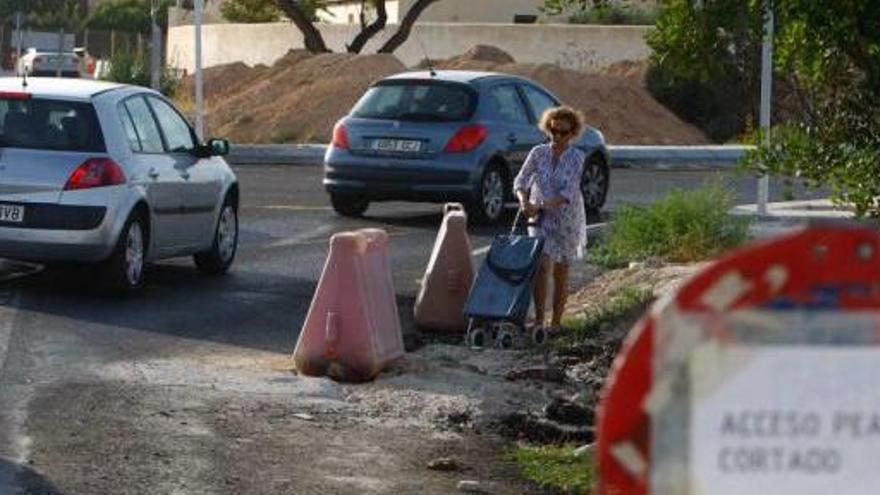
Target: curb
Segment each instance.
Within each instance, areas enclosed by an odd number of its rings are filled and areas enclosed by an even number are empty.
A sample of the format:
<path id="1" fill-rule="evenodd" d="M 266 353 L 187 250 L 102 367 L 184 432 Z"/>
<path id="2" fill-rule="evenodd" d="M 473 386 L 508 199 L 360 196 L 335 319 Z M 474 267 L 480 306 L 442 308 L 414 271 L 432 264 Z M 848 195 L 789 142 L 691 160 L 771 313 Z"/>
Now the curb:
<path id="1" fill-rule="evenodd" d="M 233 145 L 227 158 L 230 164 L 237 165 L 266 165 L 270 164 L 285 165 L 318 166 L 322 164 L 327 145 L 317 144 L 279 144 L 275 145 Z"/>
<path id="2" fill-rule="evenodd" d="M 817 200 L 805 200 L 767 203 L 767 214 L 762 216 L 757 215 L 757 204 L 747 204 L 735 206 L 729 213 L 734 216 L 754 218 L 749 231 L 757 238 L 763 238 L 786 233 L 812 223 L 833 222 L 845 222 L 854 219 L 854 211 L 837 207 L 829 199 L 821 199 Z"/>
<path id="3" fill-rule="evenodd" d="M 745 155 L 748 151 L 753 150 L 754 146 L 736 145 L 681 146 L 647 146 L 613 145 L 608 147 L 614 164 L 655 169 L 691 168 L 718 167 L 722 168 L 735 166 Z"/>
<path id="4" fill-rule="evenodd" d="M 614 164 L 618 165 L 659 170 L 686 168 L 724 168 L 734 166 L 753 147 L 739 145 L 725 146 L 646 146 L 612 145 L 608 147 Z M 296 144 L 250 145 L 233 145 L 227 160 L 234 165 L 285 165 L 320 166 L 327 148 L 326 144 Z"/>

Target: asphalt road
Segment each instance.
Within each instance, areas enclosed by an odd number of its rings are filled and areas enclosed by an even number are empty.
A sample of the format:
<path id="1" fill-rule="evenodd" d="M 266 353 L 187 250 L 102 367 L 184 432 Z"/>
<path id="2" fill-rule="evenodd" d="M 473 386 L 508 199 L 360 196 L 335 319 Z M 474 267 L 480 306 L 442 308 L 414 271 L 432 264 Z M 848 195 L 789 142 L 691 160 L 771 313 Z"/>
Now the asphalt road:
<path id="1" fill-rule="evenodd" d="M 109 299 L 96 290 L 89 270 L 52 272 L 0 261 L 0 432 L 0 493 L 325 493 L 328 487 L 302 473 L 300 478 L 283 475 L 299 460 L 268 458 L 251 443 L 257 441 L 295 458 L 311 453 L 289 453 L 290 443 L 324 442 L 319 433 L 290 429 L 281 440 L 263 433 L 243 434 L 257 418 L 272 426 L 274 407 L 302 407 L 290 401 L 318 395 L 312 382 L 291 382 L 283 372 L 302 324 L 326 256 L 330 234 L 365 227 L 385 228 L 391 236 L 390 257 L 404 327 L 410 328 L 412 304 L 441 218 L 439 205 L 375 204 L 363 220 L 344 219 L 334 215 L 320 186 L 319 167 L 243 166 L 236 168 L 242 186 L 241 243 L 236 263 L 228 277 L 210 278 L 197 274 L 189 259 L 162 262 L 149 269 L 147 288 L 139 298 L 125 301 Z M 672 190 L 719 182 L 732 190 L 740 202 L 754 201 L 755 179 L 715 171 L 647 171 L 630 169 L 614 171 L 609 207 L 611 214 L 624 203 L 647 203 Z M 471 233 L 474 249 L 486 246 L 500 229 L 480 228 Z M 397 490 L 416 490 L 404 480 L 392 486 Z M 422 493 L 443 493 L 444 488 L 422 488 Z M 374 441 L 383 442 L 387 435 L 374 432 Z M 225 372 L 206 366 L 221 363 Z"/>

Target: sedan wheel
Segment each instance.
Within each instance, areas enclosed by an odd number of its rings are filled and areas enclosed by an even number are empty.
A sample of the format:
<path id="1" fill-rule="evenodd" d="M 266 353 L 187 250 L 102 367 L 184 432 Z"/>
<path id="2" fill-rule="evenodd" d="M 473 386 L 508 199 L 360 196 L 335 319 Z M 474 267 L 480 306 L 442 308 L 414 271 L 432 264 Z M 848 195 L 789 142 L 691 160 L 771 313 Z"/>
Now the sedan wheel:
<path id="1" fill-rule="evenodd" d="M 602 207 L 606 200 L 609 183 L 609 172 L 607 166 L 601 157 L 594 155 L 588 158 L 584 166 L 581 182 L 581 190 L 583 197 L 585 209 L 589 213 L 597 213 Z"/>
<path id="2" fill-rule="evenodd" d="M 369 207 L 370 202 L 366 199 L 360 196 L 331 193 L 330 198 L 333 209 L 340 215 L 347 217 L 362 217 Z"/>
<path id="3" fill-rule="evenodd" d="M 212 275 L 218 275 L 226 273 L 233 263 L 237 250 L 239 227 L 236 207 L 228 198 L 224 203 L 216 226 L 213 244 L 211 250 L 194 255 L 194 260 L 197 267 L 201 272 Z"/>
<path id="4" fill-rule="evenodd" d="M 109 259 L 105 261 L 102 267 L 104 280 L 111 291 L 122 296 L 129 296 L 143 287 L 147 248 L 147 238 L 145 234 L 144 223 L 140 216 L 135 213 L 129 219 L 122 230 L 114 252 Z"/>
<path id="5" fill-rule="evenodd" d="M 505 190 L 506 180 L 499 166 L 495 165 L 490 165 L 483 174 L 479 191 L 479 197 L 469 205 L 469 216 L 479 223 L 490 224 L 498 222 L 500 219 L 504 210 Z"/>
<path id="6" fill-rule="evenodd" d="M 223 208 L 217 231 L 218 254 L 224 263 L 231 261 L 235 254 L 238 234 L 237 218 L 233 207 L 228 205 Z"/>
<path id="7" fill-rule="evenodd" d="M 134 287 L 139 286 L 142 282 L 144 267 L 144 236 L 139 222 L 135 221 L 130 226 L 126 240 L 125 257 L 125 269 L 128 285 Z"/>

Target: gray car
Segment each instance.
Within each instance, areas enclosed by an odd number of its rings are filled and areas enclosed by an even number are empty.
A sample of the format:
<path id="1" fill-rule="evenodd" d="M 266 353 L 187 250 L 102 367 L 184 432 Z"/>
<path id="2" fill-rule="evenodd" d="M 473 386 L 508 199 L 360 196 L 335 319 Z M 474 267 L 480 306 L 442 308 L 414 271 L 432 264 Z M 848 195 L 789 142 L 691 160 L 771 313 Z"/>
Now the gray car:
<path id="1" fill-rule="evenodd" d="M 525 78 L 493 73 L 461 71 L 425 71 L 399 74 L 377 82 L 363 96 L 348 115 L 335 124 L 332 143 L 325 156 L 324 184 L 335 210 L 346 217 L 363 215 L 372 201 L 464 202 L 471 218 L 483 223 L 493 223 L 500 219 L 506 202 L 513 200 L 512 181 L 532 147 L 546 141 L 536 122 L 546 109 L 561 105 L 560 99 L 538 84 Z M 575 145 L 585 151 L 586 159 L 581 187 L 587 209 L 596 213 L 605 203 L 609 182 L 609 156 L 602 134 L 589 126 Z"/>
<path id="2" fill-rule="evenodd" d="M 164 258 L 193 255 L 198 269 L 213 275 L 226 272 L 234 260 L 238 239 L 238 187 L 236 177 L 221 155 L 228 153 L 228 142 L 216 139 L 201 145 L 189 124 L 172 103 L 158 93 L 145 88 L 84 80 L 37 78 L 0 78 L 0 257 L 27 261 L 97 263 L 111 287 L 125 293 L 137 290 L 143 283 L 145 262 Z"/>

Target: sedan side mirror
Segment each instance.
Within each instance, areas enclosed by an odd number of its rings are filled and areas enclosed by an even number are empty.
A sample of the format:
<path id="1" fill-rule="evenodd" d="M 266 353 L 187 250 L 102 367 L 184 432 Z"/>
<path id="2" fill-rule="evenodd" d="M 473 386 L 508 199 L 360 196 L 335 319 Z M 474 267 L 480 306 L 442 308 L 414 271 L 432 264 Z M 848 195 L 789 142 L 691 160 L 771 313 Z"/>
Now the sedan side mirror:
<path id="1" fill-rule="evenodd" d="M 204 144 L 199 145 L 196 149 L 196 155 L 200 158 L 208 158 L 214 156 L 225 156 L 229 154 L 230 150 L 230 145 L 228 140 L 223 139 L 211 138 Z"/>
<path id="2" fill-rule="evenodd" d="M 208 141 L 207 146 L 210 152 L 210 156 L 225 156 L 229 154 L 230 150 L 230 144 L 228 140 L 222 139 L 213 138 Z"/>

